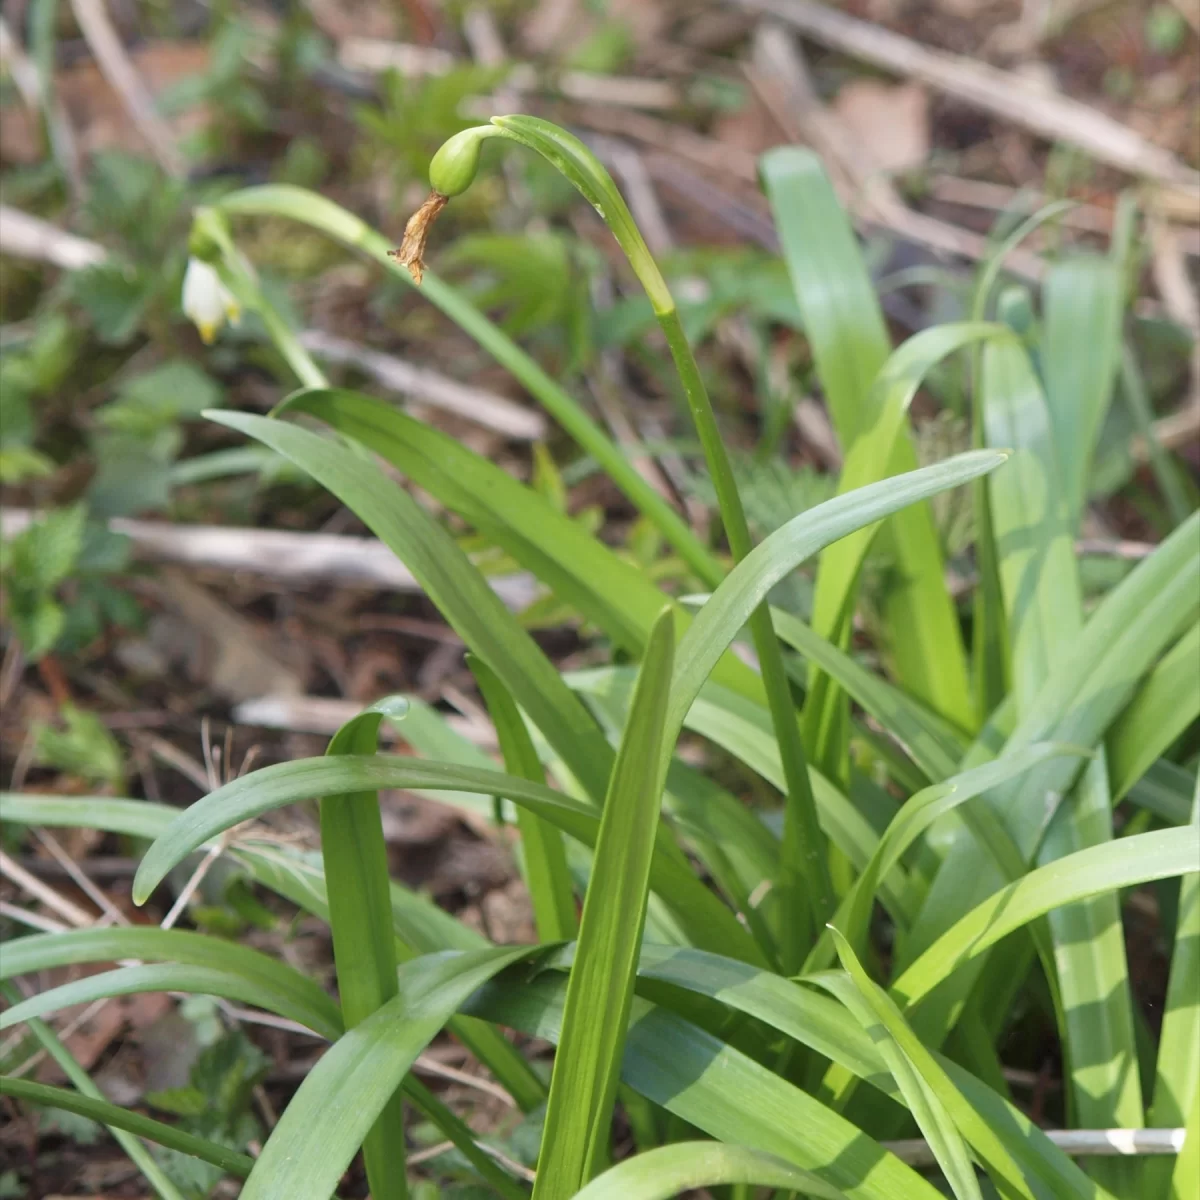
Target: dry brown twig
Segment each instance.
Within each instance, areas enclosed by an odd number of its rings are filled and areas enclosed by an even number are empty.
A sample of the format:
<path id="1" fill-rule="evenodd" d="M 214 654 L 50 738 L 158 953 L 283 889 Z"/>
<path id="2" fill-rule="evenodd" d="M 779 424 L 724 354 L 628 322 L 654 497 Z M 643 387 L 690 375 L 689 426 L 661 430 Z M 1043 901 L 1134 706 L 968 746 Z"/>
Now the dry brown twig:
<path id="1" fill-rule="evenodd" d="M 543 72 L 529 64 L 515 63 L 501 86 L 521 92 L 551 92 L 573 101 L 611 104 L 660 111 L 676 108 L 683 100 L 678 89 L 667 80 L 615 76 L 581 71 Z M 446 74 L 463 61 L 446 51 L 431 47 L 361 38 L 346 38 L 338 48 L 339 63 L 347 69 L 373 73 L 394 69 L 405 76 L 414 77 Z"/>
<path id="2" fill-rule="evenodd" d="M 992 250 L 986 238 L 909 209 L 899 197 L 887 176 L 852 139 L 835 113 L 822 104 L 812 84 L 803 52 L 789 31 L 777 22 L 763 22 L 755 32 L 751 81 L 790 140 L 805 141 L 817 149 L 831 169 L 835 187 L 844 204 L 862 220 L 880 225 L 899 235 L 929 248 L 978 261 L 987 257 Z M 1018 250 L 1011 253 L 1006 263 L 1013 273 L 1035 281 L 1042 275 L 1042 262 L 1034 255 Z"/>
<path id="3" fill-rule="evenodd" d="M 130 60 L 113 26 L 103 0 L 71 0 L 71 6 L 80 28 L 102 74 L 121 99 L 134 125 L 150 147 L 160 165 L 173 178 L 182 178 L 186 173 L 186 164 L 169 129 L 157 111 L 153 97 Z"/>
<path id="4" fill-rule="evenodd" d="M 819 43 L 891 72 L 911 78 L 1045 138 L 1071 144 L 1095 159 L 1131 174 L 1200 193 L 1200 173 L 1189 168 L 1175 156 L 1114 119 L 1071 98 L 984 63 L 931 48 L 813 0 L 734 0 L 736 6 L 776 17 Z"/>
<path id="5" fill-rule="evenodd" d="M 417 366 L 393 355 L 383 353 L 318 329 L 310 329 L 300 335 L 301 344 L 317 357 L 336 363 L 350 364 L 362 370 L 388 389 L 464 418 L 507 437 L 522 441 L 539 441 L 546 436 L 547 421 L 541 412 L 525 407 L 501 395 L 476 386 L 463 384 L 429 368 Z"/>
<path id="6" fill-rule="evenodd" d="M 81 270 L 104 261 L 108 255 L 103 246 L 67 232 L 37 217 L 6 205 L 0 205 L 0 253 L 31 260 L 45 262 L 64 270 L 72 271 Z"/>
<path id="7" fill-rule="evenodd" d="M 144 561 L 239 571 L 290 582 L 335 581 L 342 585 L 360 585 L 413 593 L 422 591 L 419 584 L 387 546 L 374 539 L 335 535 L 213 526 L 186 525 L 115 518 L 107 522 L 110 530 L 130 537 L 136 555 Z M 528 575 L 512 575 L 489 580 L 499 597 L 515 610 L 525 606 L 539 593 L 537 583 Z M 0 508 L 0 529 L 5 537 L 15 536 L 35 518 L 30 509 Z"/>

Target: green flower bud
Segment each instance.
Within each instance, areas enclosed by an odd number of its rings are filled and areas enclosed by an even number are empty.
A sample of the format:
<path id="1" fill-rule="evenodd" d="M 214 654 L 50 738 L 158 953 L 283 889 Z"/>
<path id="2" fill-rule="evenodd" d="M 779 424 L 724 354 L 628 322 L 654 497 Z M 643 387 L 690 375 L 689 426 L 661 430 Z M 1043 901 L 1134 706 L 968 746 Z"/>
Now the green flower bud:
<path id="1" fill-rule="evenodd" d="M 497 132 L 487 125 L 462 131 L 448 139 L 435 154 L 430 164 L 429 175 L 431 187 L 437 192 L 448 197 L 454 197 L 465 191 L 473 181 L 478 167 L 481 141 Z"/>
<path id="2" fill-rule="evenodd" d="M 233 244 L 227 222 L 223 214 L 213 208 L 202 207 L 195 209 L 192 226 L 189 236 L 188 248 L 190 257 L 214 265 L 221 260 L 226 249 Z"/>

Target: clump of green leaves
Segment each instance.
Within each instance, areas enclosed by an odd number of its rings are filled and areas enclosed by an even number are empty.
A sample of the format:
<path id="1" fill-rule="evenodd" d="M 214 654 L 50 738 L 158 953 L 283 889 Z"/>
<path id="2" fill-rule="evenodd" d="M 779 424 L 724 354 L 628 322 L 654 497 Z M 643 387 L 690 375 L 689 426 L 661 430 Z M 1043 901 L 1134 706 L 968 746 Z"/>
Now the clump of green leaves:
<path id="1" fill-rule="evenodd" d="M 424 293 L 503 363 L 609 473 L 640 514 L 639 546 L 670 546 L 710 594 L 690 605 L 671 597 L 641 553 L 618 553 L 566 510 L 562 477 L 542 456 L 531 485 L 376 398 L 330 386 L 275 311 L 263 308 L 278 348 L 306 385 L 270 418 L 219 410 L 213 420 L 262 442 L 332 492 L 401 558 L 469 650 L 503 756 L 503 770 L 426 708 L 388 697 L 346 723 L 320 758 L 275 764 L 230 782 L 183 812 L 120 799 L 83 816 L 51 798 L 5 797 L 15 821 L 86 822 L 154 837 L 133 883 L 139 904 L 192 853 L 281 805 L 321 797 L 321 861 L 242 833 L 232 849 L 250 878 L 331 924 L 339 1000 L 299 971 L 239 944 L 177 930 L 100 928 L 16 939 L 0 970 L 30 974 L 62 963 L 143 961 L 35 995 L 0 1016 L 0 1029 L 78 1001 L 140 987 L 227 996 L 302 1023 L 331 1042 L 253 1161 L 224 1156 L 217 1130 L 186 1144 L 193 1157 L 247 1178 L 242 1197 L 327 1197 L 360 1149 L 377 1200 L 407 1196 L 402 1099 L 438 1127 L 493 1192 L 519 1200 L 525 1184 L 483 1151 L 471 1129 L 410 1074 L 417 1055 L 446 1026 L 494 1073 L 524 1114 L 546 1109 L 534 1198 L 650 1197 L 724 1185 L 864 1200 L 979 1200 L 987 1187 L 1016 1198 L 1191 1197 L 1200 1163 L 1195 956 L 1200 837 L 1196 750 L 1200 514 L 1181 514 L 1160 546 L 1086 608 L 1075 551 L 1125 339 L 1122 250 L 1054 262 L 1042 290 L 993 303 L 999 258 L 980 273 L 973 319 L 929 327 L 895 349 L 859 248 L 819 161 L 804 150 L 773 150 L 762 166 L 813 367 L 845 457 L 833 496 L 814 480 L 730 460 L 670 289 L 607 174 L 575 139 L 545 122 L 508 116 L 487 131 L 538 152 L 600 209 L 648 294 L 696 426 L 734 562 L 678 519 L 558 382 L 458 293 L 430 273 Z M 384 788 L 419 790 L 479 816 L 503 799 L 520 809 L 521 860 L 543 943 L 502 947 L 389 879 L 377 793 Z M 1063 1052 L 1065 1100 L 1051 1114 L 1062 1125 L 1140 1130 L 1148 1119 L 1186 1132 L 1176 1160 L 1077 1163 L 1022 1112 L 1004 1071 L 1009 1031 L 1033 1012 Z M 428 493 L 602 635 L 612 660 L 582 671 L 560 672 L 451 534 L 395 476 Z M 1139 1032 L 1120 908 L 1129 890 L 1167 880 L 1180 895 L 1159 921 L 1173 960 L 1161 1034 Z M 225 197 L 222 214 L 288 216 L 341 240 L 406 279 L 386 240 L 325 198 L 270 186 Z M 976 449 L 940 458 L 932 446 L 965 441 L 962 426 L 929 429 L 920 461 L 908 410 L 932 370 L 961 359 Z M 90 1114 L 180 1148 L 180 1133 L 117 1108 L 0 1077 L 0 1091 Z M 678 753 L 684 731 L 730 759 L 776 804 L 765 822 L 706 755 Z M 966 554 L 961 489 L 969 487 L 977 578 L 964 605 L 946 584 L 946 549 Z M 808 563 L 815 569 L 810 622 L 771 603 L 773 590 Z M 549 1087 L 501 1030 L 517 1029 L 558 1046 Z M 416 756 L 377 753 L 379 721 L 405 715 Z M 906 1166 L 886 1144 L 919 1132 L 937 1166 Z M 635 1150 L 612 1165 L 618 1108 Z M 866 599 L 870 654 L 857 653 Z M 301 414 L 328 427 L 335 441 L 292 419 Z M 750 626 L 757 663 L 738 645 Z M 936 520 L 930 501 L 957 496 Z"/>

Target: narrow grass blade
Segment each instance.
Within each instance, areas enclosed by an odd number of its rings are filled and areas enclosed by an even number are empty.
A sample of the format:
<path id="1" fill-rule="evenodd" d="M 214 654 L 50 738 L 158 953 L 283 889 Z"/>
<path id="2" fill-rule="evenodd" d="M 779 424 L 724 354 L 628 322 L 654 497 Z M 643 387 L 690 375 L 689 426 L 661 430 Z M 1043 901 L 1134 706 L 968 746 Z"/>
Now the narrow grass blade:
<path id="1" fill-rule="evenodd" d="M 252 1158 L 214 1142 L 100 1099 L 63 1088 L 41 1084 L 25 1079 L 0 1076 L 0 1093 L 39 1107 L 62 1110 L 148 1140 L 207 1162 L 238 1178 L 245 1178 L 254 1164 Z"/>
<path id="2" fill-rule="evenodd" d="M 1110 729 L 1106 741 L 1111 791 L 1114 803 L 1120 801 L 1160 755 L 1168 749 L 1200 715 L 1200 625 L 1193 625 L 1168 652 L 1146 678 L 1138 692 Z"/>
<path id="3" fill-rule="evenodd" d="M 529 810 L 519 809 L 518 818 L 526 875 L 539 941 L 546 943 L 569 940 L 575 936 L 577 927 L 574 893 L 561 833 Z M 506 770 L 511 775 L 544 784 L 544 772 L 520 712 L 499 679 L 481 659 L 469 655 L 468 661 L 496 730 Z"/>
<path id="4" fill-rule="evenodd" d="M 995 469 L 1004 461 L 1005 455 L 987 450 L 957 456 L 937 465 L 894 477 L 825 502 L 793 519 L 762 541 L 714 592 L 694 620 L 680 644 L 672 689 L 668 730 L 677 730 L 711 670 L 753 612 L 780 579 L 821 548 L 902 508 Z"/>
<path id="5" fill-rule="evenodd" d="M 260 981 L 249 979 L 233 970 L 175 964 L 128 967 L 89 976 L 44 991 L 0 1013 L 0 1030 L 76 1005 L 103 998 L 147 992 L 172 992 L 216 996 L 252 1005 L 294 1021 L 329 1039 L 339 1036 L 341 1027 L 329 1025 L 318 1011 L 303 1003 L 304 997 L 297 989 L 278 990 L 265 988 Z"/>
<path id="6" fill-rule="evenodd" d="M 817 1176 L 794 1166 L 775 1156 L 741 1146 L 726 1145 L 710 1141 L 694 1141 L 665 1146 L 625 1160 L 595 1179 L 576 1194 L 576 1200 L 669 1200 L 684 1193 L 724 1185 L 746 1185 L 777 1188 L 822 1200 L 845 1200 L 846 1193 L 827 1184 Z"/>
<path id="7" fill-rule="evenodd" d="M 1098 256 L 1080 256 L 1059 262 L 1049 270 L 1043 285 L 1044 335 L 1042 361 L 1047 394 L 1061 460 L 1063 490 L 1071 526 L 1077 526 L 1086 499 L 1093 455 L 1111 399 L 1121 352 L 1121 288 L 1119 267 L 1109 259 Z"/>
<path id="8" fill-rule="evenodd" d="M 816 154 L 797 148 L 778 148 L 761 157 L 760 168 L 809 342 L 837 434 L 846 454 L 875 418 L 869 392 L 889 353 L 889 343 L 881 311 L 847 217 Z M 969 727 L 974 719 L 960 629 L 944 585 L 942 561 L 931 516 L 925 505 L 898 516 L 885 533 L 882 547 L 895 555 L 903 585 L 892 590 L 883 602 L 888 645 L 902 687 L 950 720 Z M 889 465 L 892 473 L 909 471 L 917 462 L 906 430 Z"/>
<path id="9" fill-rule="evenodd" d="M 242 1192 L 242 1200 L 327 1200 L 363 1140 L 420 1053 L 459 1005 L 478 987 L 502 968 L 530 955 L 529 947 L 468 953 L 452 953 L 413 960 L 399 969 L 399 994 L 340 1038 L 309 1072 L 264 1145 Z"/>
<path id="10" fill-rule="evenodd" d="M 918 1125 L 958 1200 L 983 1200 L 964 1139 L 969 1124 L 976 1135 L 988 1141 L 989 1169 L 1003 1175 L 1009 1194 L 1031 1196 L 1017 1168 L 985 1122 L 980 1120 L 906 1023 L 894 1003 L 867 974 L 846 939 L 834 929 L 833 936 L 844 973 L 828 972 L 811 979 L 837 997 L 867 1030 L 885 1058 Z"/>
<path id="11" fill-rule="evenodd" d="M 29 1022 L 30 1030 L 46 1052 L 82 1096 L 97 1101 L 106 1101 L 102 1092 L 49 1025 L 35 1018 Z M 114 1138 L 162 1200 L 185 1200 L 180 1191 L 148 1149 L 134 1135 L 123 1128 L 123 1124 L 114 1123 L 108 1127 Z M 10 1002 L 20 996 L 11 983 L 2 983 L 0 993 Z"/>
<path id="12" fill-rule="evenodd" d="M 349 1030 L 360 1023 L 396 995 L 396 958 L 390 906 L 388 861 L 377 792 L 365 791 L 320 800 L 321 848 L 337 979 L 344 1024 Z M 372 1194 L 382 1200 L 402 1200 L 407 1194 L 404 1148 L 404 1112 L 398 1093 L 388 1101 L 363 1144 L 363 1155 Z M 408 704 L 401 696 L 385 697 L 343 725 L 332 738 L 326 752 L 330 756 L 374 754 L 378 747 L 378 731 L 382 719 L 396 720 L 404 716 Z"/>
<path id="13" fill-rule="evenodd" d="M 265 996 L 284 997 L 300 1021 L 325 1037 L 336 1038 L 342 1030 L 342 1018 L 337 1006 L 316 983 L 289 966 L 262 953 L 233 942 L 193 932 L 134 925 L 121 927 L 96 927 L 28 936 L 9 941 L 0 955 L 0 980 L 64 966 L 136 959 L 179 964 L 233 974 Z"/>
<path id="14" fill-rule="evenodd" d="M 368 757 L 347 755 L 272 765 L 233 781 L 187 808 L 145 854 L 134 881 L 134 901 L 141 903 L 170 869 L 211 836 L 272 809 L 298 800 L 394 787 L 433 790 L 444 788 L 502 796 L 527 806 L 566 833 L 590 846 L 595 844 L 600 817 L 595 808 L 546 787 L 499 773 L 416 759 L 379 755 Z M 723 903 L 696 877 L 663 828 L 656 840 L 651 876 L 652 885 L 699 945 L 759 963 L 763 960 L 752 938 Z"/>
<path id="15" fill-rule="evenodd" d="M 575 1194 L 607 1157 L 612 1110 L 616 1091 L 647 904 L 652 853 L 670 747 L 665 747 L 667 706 L 674 654 L 674 632 L 670 611 L 665 609 L 653 628 L 634 693 L 605 803 L 580 928 L 578 947 L 567 990 L 561 1039 L 555 1060 L 534 1194 L 537 1200 L 563 1200 Z"/>
<path id="16" fill-rule="evenodd" d="M 859 876 L 840 908 L 839 917 L 848 944 L 858 954 L 865 945 L 871 911 L 880 884 L 916 840 L 937 818 L 1006 781 L 1024 773 L 1047 758 L 1057 755 L 1087 753 L 1074 748 L 1051 744 L 1036 744 L 931 786 L 912 796 L 902 807 L 875 848 L 870 861 Z M 828 940 L 824 938 L 806 969 L 812 970 L 827 965 L 832 946 L 824 950 Z"/>
<path id="17" fill-rule="evenodd" d="M 1190 875 L 1181 879 L 1176 930 L 1158 1051 L 1155 1083 L 1148 1118 L 1149 1125 L 1156 1128 L 1185 1126 L 1190 1119 L 1195 1130 L 1195 1112 L 1200 1100 L 1200 875 Z M 1167 1163 L 1148 1162 L 1142 1165 L 1142 1184 L 1145 1196 L 1163 1194 L 1168 1184 L 1170 1169 Z M 1200 829 L 1200 781 L 1198 777 L 1193 804 L 1191 826 Z M 1195 1170 L 1200 1172 L 1200 1156 L 1198 1152 Z M 1196 1136 L 1190 1129 L 1188 1137 Z"/>
<path id="18" fill-rule="evenodd" d="M 1148 395 L 1145 381 L 1132 347 L 1126 342 L 1121 349 L 1120 381 L 1122 393 L 1146 450 L 1151 468 L 1173 525 L 1181 524 L 1188 517 L 1194 506 L 1187 493 L 1179 467 L 1163 446 L 1154 425 L 1154 412 Z"/>
<path id="19" fill-rule="evenodd" d="M 670 1011 L 652 1005 L 639 997 L 634 1000 L 622 1069 L 622 1081 L 687 1123 L 716 1139 L 773 1154 L 816 1175 L 855 1200 L 937 1200 L 938 1191 L 842 1117 L 757 1062 Z M 557 972 L 544 972 L 534 980 L 496 981 L 472 997 L 466 1011 L 557 1043 L 560 1034 L 566 983 Z"/>
<path id="20" fill-rule="evenodd" d="M 405 1078 L 403 1086 L 405 1094 L 410 1100 L 468 1160 L 485 1181 L 506 1200 L 529 1200 L 529 1189 L 514 1179 L 490 1155 L 480 1148 L 469 1127 L 411 1073 Z"/>
<path id="21" fill-rule="evenodd" d="M 1097 895 L 1159 879 L 1185 876 L 1200 870 L 1200 830 L 1194 827 L 1147 833 L 1093 846 L 1041 867 L 993 895 L 962 918 L 898 977 L 891 991 L 910 1008 L 944 980 L 1005 936 L 1052 909 Z"/>
<path id="22" fill-rule="evenodd" d="M 772 619 L 778 636 L 837 682 L 855 702 L 878 721 L 884 730 L 898 742 L 930 782 L 952 775 L 966 748 L 965 736 L 899 689 L 860 664 L 849 654 L 818 634 L 793 614 L 772 608 Z"/>
<path id="23" fill-rule="evenodd" d="M 926 373 L 946 356 L 984 339 L 1007 335 L 1002 327 L 985 323 L 939 325 L 921 332 L 900 346 L 883 364 L 867 399 L 867 422 L 847 451 L 838 493 L 847 494 L 905 468 L 907 411 Z M 943 585 L 936 605 L 922 583 L 935 570 L 942 571 L 940 553 L 935 542 L 929 545 L 912 538 L 910 529 L 893 528 L 905 564 L 921 570 L 909 582 L 898 583 L 885 603 L 914 617 L 902 636 L 893 628 L 884 651 L 896 662 L 896 673 L 915 695 L 929 699 L 930 687 L 912 683 L 916 659 L 922 660 L 920 669 L 929 682 L 936 676 L 952 679 L 957 668 L 966 670 L 953 606 Z M 814 601 L 814 631 L 834 642 L 840 640 L 846 614 L 852 608 L 861 567 L 875 532 L 873 528 L 861 529 L 833 544 L 821 554 Z M 810 698 L 805 711 L 805 729 L 809 743 L 821 748 L 814 758 L 827 774 L 837 776 L 844 748 L 829 741 L 835 727 L 838 689 L 830 687 L 828 677 L 816 676 L 810 681 Z M 951 712 L 941 711 L 965 727 L 974 723 L 964 672 L 961 691 Z M 944 641 L 945 630 L 953 630 L 954 641 Z M 899 598 L 911 586 L 913 593 L 906 601 Z M 910 580 L 902 566 L 898 573 L 903 580 Z"/>
<path id="24" fill-rule="evenodd" d="M 714 586 L 724 574 L 718 562 L 675 510 L 642 478 L 632 463 L 587 415 L 583 408 L 528 355 L 457 292 L 427 270 L 421 292 L 518 380 L 602 468 L 638 509 L 650 519 L 708 586 Z M 411 286 L 409 271 L 390 256 L 391 244 L 354 215 L 320 195 L 287 185 L 271 185 L 238 191 L 222 198 L 219 207 L 225 213 L 282 217 L 306 224 L 354 249 L 361 250 L 405 284 Z"/>
<path id="25" fill-rule="evenodd" d="M 1193 1100 L 1186 1126 L 1185 1139 L 1171 1175 L 1169 1200 L 1191 1200 L 1200 1190 L 1200 1093 Z"/>

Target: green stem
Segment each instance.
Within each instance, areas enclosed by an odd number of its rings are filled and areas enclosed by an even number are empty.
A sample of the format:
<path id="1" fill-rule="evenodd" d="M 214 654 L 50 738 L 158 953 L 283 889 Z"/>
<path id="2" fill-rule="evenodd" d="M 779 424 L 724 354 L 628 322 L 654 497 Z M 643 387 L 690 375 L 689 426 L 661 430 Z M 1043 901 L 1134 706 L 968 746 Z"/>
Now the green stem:
<path id="1" fill-rule="evenodd" d="M 786 791 L 784 828 L 780 861 L 781 881 L 785 914 L 781 960 L 785 974 L 799 970 L 812 937 L 834 910 L 835 902 L 824 837 L 818 823 L 815 802 L 782 653 L 771 622 L 766 603 L 756 610 L 749 622 L 779 749 Z M 681 380 L 715 490 L 729 546 L 736 561 L 746 558 L 753 546 L 741 500 L 707 391 L 673 303 L 669 309 L 655 311 Z"/>
<path id="2" fill-rule="evenodd" d="M 236 254 L 226 254 L 218 267 L 219 274 L 246 311 L 256 312 L 263 323 L 268 335 L 303 387 L 328 387 L 328 380 L 285 319 L 266 298 L 256 279 L 239 265 Z"/>
<path id="3" fill-rule="evenodd" d="M 25 1023 L 45 1050 L 64 1072 L 69 1080 L 82 1095 L 94 1101 L 105 1101 L 105 1096 L 47 1023 L 33 1017 Z M 183 1196 L 145 1146 L 130 1131 L 110 1125 L 108 1129 L 162 1200 L 183 1200 Z M 0 991 L 11 1005 L 21 998 L 12 983 L 0 983 Z"/>

